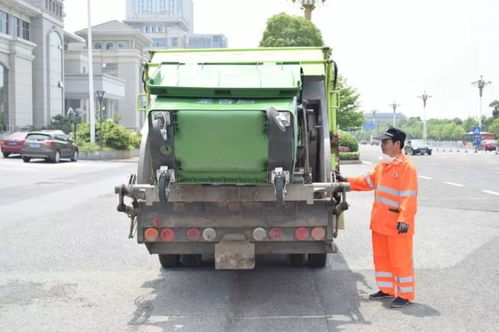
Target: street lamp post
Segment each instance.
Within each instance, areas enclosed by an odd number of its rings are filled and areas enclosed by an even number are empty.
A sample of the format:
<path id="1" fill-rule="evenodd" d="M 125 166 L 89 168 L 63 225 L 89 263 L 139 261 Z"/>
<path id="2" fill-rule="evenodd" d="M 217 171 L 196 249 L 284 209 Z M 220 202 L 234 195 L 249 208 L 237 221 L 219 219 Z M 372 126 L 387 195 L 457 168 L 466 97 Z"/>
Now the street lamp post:
<path id="1" fill-rule="evenodd" d="M 298 0 L 301 6 L 304 11 L 304 15 L 307 20 L 311 20 L 312 15 L 312 11 L 319 5 L 325 2 L 327 0 Z M 294 3 L 298 1 L 296 0 L 290 0 Z"/>
<path id="2" fill-rule="evenodd" d="M 99 113 L 100 133 L 100 141 L 101 149 L 103 146 L 103 124 L 102 126 L 103 120 L 103 107 L 102 105 L 104 97 L 105 91 L 101 90 L 96 91 L 96 92 L 99 103 Z"/>
<path id="3" fill-rule="evenodd" d="M 396 113 L 397 107 L 401 106 L 402 105 L 398 104 L 394 101 L 393 103 L 388 105 L 388 106 L 392 107 L 393 111 L 393 127 L 397 126 L 396 125 Z"/>
<path id="4" fill-rule="evenodd" d="M 432 97 L 432 96 L 427 94 L 425 90 L 423 94 L 423 95 L 417 97 L 420 98 L 421 98 L 423 102 L 423 139 L 426 143 L 427 137 L 427 131 L 426 112 L 426 107 L 428 99 Z"/>
<path id="5" fill-rule="evenodd" d="M 472 84 L 477 86 L 479 89 L 479 96 L 480 100 L 479 111 L 479 123 L 480 131 L 482 127 L 481 123 L 482 119 L 482 102 L 483 90 L 486 85 L 489 85 L 493 82 L 487 81 L 486 82 L 483 78 L 483 75 L 481 75 L 479 80 L 477 81 L 472 82 Z"/>
<path id="6" fill-rule="evenodd" d="M 88 65 L 89 87 L 89 103 L 88 108 L 89 106 L 90 126 L 90 142 L 95 144 L 95 115 L 94 96 L 93 73 L 93 46 L 92 37 L 91 14 L 91 0 L 87 0 L 88 2 L 88 34 L 87 39 L 88 43 L 87 47 L 88 51 Z"/>

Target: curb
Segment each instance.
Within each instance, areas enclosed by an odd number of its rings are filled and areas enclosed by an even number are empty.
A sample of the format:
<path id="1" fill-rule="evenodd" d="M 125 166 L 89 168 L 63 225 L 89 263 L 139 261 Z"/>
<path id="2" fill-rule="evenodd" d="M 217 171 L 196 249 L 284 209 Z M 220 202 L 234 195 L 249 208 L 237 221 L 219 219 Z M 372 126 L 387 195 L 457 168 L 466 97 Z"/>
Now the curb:
<path id="1" fill-rule="evenodd" d="M 80 151 L 79 156 L 79 160 L 117 160 L 130 159 L 139 156 L 139 149 L 134 150 L 125 150 L 119 151 L 121 150 L 111 151 L 102 151 L 90 152 Z"/>
<path id="2" fill-rule="evenodd" d="M 362 164 L 362 161 L 360 160 L 340 160 L 339 163 L 341 165 L 349 165 L 358 164 Z"/>

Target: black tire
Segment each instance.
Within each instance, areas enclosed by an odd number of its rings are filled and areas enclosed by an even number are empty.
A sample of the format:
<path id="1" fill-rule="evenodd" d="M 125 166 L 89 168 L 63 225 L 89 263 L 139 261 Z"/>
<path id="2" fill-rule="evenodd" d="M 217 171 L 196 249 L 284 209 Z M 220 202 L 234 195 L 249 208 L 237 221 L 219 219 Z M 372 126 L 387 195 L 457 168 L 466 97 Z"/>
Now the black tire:
<path id="1" fill-rule="evenodd" d="M 79 151 L 77 150 L 75 150 L 73 154 L 73 155 L 70 160 L 73 162 L 74 162 L 78 161 Z"/>
<path id="2" fill-rule="evenodd" d="M 30 162 L 31 158 L 30 157 L 22 156 L 22 158 L 23 162 L 28 163 Z"/>
<path id="3" fill-rule="evenodd" d="M 4 158 L 8 158 L 10 154 L 11 153 L 4 152 L 3 155 Z"/>
<path id="4" fill-rule="evenodd" d="M 416 151 L 412 150 L 411 149 L 411 153 L 412 155 L 416 155 L 418 153 Z"/>
<path id="5" fill-rule="evenodd" d="M 169 268 L 178 267 L 179 265 L 180 257 L 179 255 L 165 254 L 160 254 L 158 255 L 160 263 L 163 268 Z"/>
<path id="6" fill-rule="evenodd" d="M 185 254 L 181 255 L 181 262 L 183 266 L 188 267 L 196 267 L 200 265 L 202 259 L 202 255 L 200 254 Z"/>
<path id="7" fill-rule="evenodd" d="M 427 153 L 428 155 L 432 155 L 432 151 L 428 151 Z"/>
<path id="8" fill-rule="evenodd" d="M 321 268 L 325 266 L 326 264 L 327 258 L 327 254 L 325 253 L 323 254 L 308 254 L 308 266 L 315 268 Z"/>
<path id="9" fill-rule="evenodd" d="M 305 255 L 307 254 L 289 254 L 288 257 L 288 262 L 291 267 L 302 267 L 305 265 L 307 256 Z"/>
<path id="10" fill-rule="evenodd" d="M 55 150 L 57 151 L 54 154 L 54 155 L 51 160 L 54 163 L 59 163 L 60 161 L 61 155 L 59 150 Z"/>

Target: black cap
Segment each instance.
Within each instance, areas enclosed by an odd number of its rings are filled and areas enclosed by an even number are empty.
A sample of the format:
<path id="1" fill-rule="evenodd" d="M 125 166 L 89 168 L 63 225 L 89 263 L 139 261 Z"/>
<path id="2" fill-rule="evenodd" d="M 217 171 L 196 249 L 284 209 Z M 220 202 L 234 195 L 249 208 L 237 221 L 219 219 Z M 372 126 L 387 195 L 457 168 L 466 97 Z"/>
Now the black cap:
<path id="1" fill-rule="evenodd" d="M 387 139 L 395 139 L 393 140 L 404 142 L 406 137 L 406 133 L 403 131 L 399 129 L 394 127 L 391 127 L 382 134 L 374 137 L 374 139 L 380 140 Z"/>

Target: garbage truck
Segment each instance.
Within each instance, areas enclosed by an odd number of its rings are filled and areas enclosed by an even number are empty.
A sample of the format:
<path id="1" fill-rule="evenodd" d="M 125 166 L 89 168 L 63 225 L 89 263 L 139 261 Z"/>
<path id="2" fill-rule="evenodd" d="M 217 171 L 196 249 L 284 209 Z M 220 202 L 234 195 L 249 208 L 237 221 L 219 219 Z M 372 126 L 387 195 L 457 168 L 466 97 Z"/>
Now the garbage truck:
<path id="1" fill-rule="evenodd" d="M 150 50 L 150 59 L 143 67 L 144 94 L 139 96 L 137 106 L 145 117 L 136 175 L 132 174 L 127 184 L 116 186 L 114 191 L 119 197 L 118 211 L 123 212 L 130 218 L 130 238 L 136 234 L 138 243 L 145 245 L 150 254 L 157 254 L 163 268 L 199 265 L 203 256 L 214 258 L 215 269 L 253 269 L 256 255 L 277 254 L 286 255 L 291 265 L 325 266 L 328 253 L 337 251 L 334 240 L 343 226 L 342 214 L 348 207 L 346 196 L 350 185 L 336 181 L 335 172 L 339 168 L 336 114 L 338 109 L 337 68 L 328 47 L 302 47 L 294 48 L 217 49 L 199 50 Z"/>

